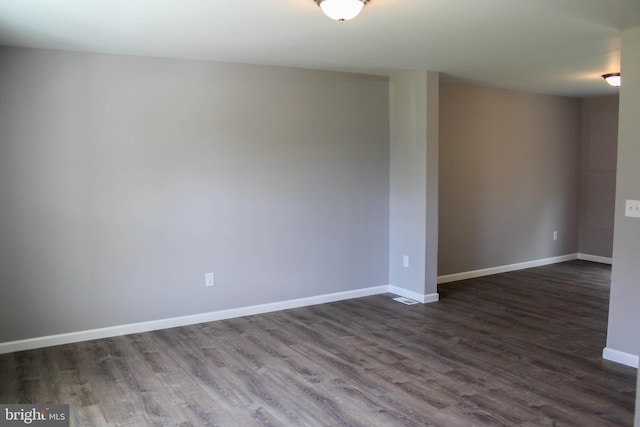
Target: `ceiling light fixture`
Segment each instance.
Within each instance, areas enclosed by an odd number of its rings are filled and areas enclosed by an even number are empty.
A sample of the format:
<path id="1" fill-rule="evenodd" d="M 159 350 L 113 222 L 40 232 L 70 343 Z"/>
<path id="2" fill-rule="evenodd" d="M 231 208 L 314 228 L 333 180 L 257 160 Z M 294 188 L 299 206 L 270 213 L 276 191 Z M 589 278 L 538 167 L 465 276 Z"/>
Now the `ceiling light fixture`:
<path id="1" fill-rule="evenodd" d="M 620 87 L 621 85 L 621 74 L 619 73 L 608 73 L 610 74 L 606 74 L 602 75 L 602 76 L 608 84 L 614 87 Z"/>
<path id="2" fill-rule="evenodd" d="M 360 12 L 364 6 L 369 0 L 314 0 L 322 10 L 329 18 L 342 22 L 355 18 Z"/>

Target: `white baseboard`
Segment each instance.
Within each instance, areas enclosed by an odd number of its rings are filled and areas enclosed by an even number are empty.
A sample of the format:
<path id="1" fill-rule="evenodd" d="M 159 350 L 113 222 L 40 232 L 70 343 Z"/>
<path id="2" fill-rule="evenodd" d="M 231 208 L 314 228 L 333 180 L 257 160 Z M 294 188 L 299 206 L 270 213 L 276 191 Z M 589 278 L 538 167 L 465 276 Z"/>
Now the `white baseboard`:
<path id="1" fill-rule="evenodd" d="M 198 314 L 108 327 L 0 343 L 0 354 L 8 353 L 33 349 L 125 335 L 228 319 L 332 302 L 386 293 L 391 293 L 423 303 L 439 302 L 439 293 L 424 294 L 391 285 L 379 286 L 271 303 Z M 503 272 L 577 259 L 575 255 L 567 255 L 562 257 L 558 257 L 511 265 L 439 277 L 438 283 L 476 277 Z M 602 356 L 606 359 L 638 367 L 638 357 L 610 349 L 605 349 Z"/>
<path id="2" fill-rule="evenodd" d="M 602 354 L 603 359 L 611 361 L 618 363 L 638 369 L 639 367 L 639 356 L 617 350 L 607 347 L 605 347 Z"/>
<path id="3" fill-rule="evenodd" d="M 123 325 L 34 338 L 0 343 L 0 354 L 92 340 L 163 329 L 190 325 L 239 317 L 265 313 L 350 299 L 390 292 L 388 285 L 383 286 L 373 287 L 290 300 L 199 314 Z"/>
<path id="4" fill-rule="evenodd" d="M 388 285 L 388 292 L 423 303 L 428 303 L 435 302 L 439 301 L 439 293 L 425 294 L 421 294 L 414 291 L 409 290 L 392 285 Z"/>
<path id="5" fill-rule="evenodd" d="M 610 257 L 605 257 L 580 253 L 578 253 L 578 259 L 582 260 L 611 265 L 612 263 L 612 258 Z"/>
<path id="6" fill-rule="evenodd" d="M 552 264 L 578 259 L 578 254 L 570 254 L 566 255 L 536 260 L 513 264 L 494 267 L 470 271 L 446 275 L 438 276 L 437 283 L 439 284 L 485 276 L 513 271 L 535 267 Z"/>

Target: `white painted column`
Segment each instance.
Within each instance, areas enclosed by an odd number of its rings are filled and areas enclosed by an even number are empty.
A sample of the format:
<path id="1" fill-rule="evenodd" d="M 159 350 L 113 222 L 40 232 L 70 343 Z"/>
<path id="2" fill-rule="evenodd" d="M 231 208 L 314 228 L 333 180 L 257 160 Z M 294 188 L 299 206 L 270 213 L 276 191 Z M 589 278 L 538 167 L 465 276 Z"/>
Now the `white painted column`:
<path id="1" fill-rule="evenodd" d="M 439 73 L 422 71 L 393 75 L 390 81 L 390 230 L 389 271 L 391 291 L 398 294 L 424 303 L 438 301 L 437 286 L 438 209 L 438 161 Z"/>

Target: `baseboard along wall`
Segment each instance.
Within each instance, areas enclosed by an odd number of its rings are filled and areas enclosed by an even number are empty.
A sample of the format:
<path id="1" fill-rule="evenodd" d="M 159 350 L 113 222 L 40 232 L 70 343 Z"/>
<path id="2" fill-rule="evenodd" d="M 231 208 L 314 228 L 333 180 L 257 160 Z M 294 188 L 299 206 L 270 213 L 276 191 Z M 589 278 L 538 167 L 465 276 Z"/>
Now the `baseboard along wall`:
<path id="1" fill-rule="evenodd" d="M 373 287 L 271 303 L 172 318 L 149 321 L 81 331 L 0 343 L 0 354 L 105 338 L 209 322 L 277 311 L 386 293 L 391 293 L 423 303 L 430 303 L 439 301 L 439 293 L 423 294 L 393 285 L 384 285 Z M 447 275 L 438 277 L 437 283 L 444 283 L 529 268 L 578 259 L 611 264 L 610 258 L 581 254 L 569 254 L 550 258 Z M 602 356 L 606 359 L 631 366 L 638 367 L 638 356 L 629 355 L 610 349 L 605 349 Z"/>
<path id="2" fill-rule="evenodd" d="M 535 267 L 569 261 L 578 259 L 582 260 L 612 265 L 612 258 L 586 254 L 580 253 L 574 253 L 560 256 L 547 258 L 519 263 L 463 272 L 446 275 L 438 276 L 437 283 L 445 283 L 479 277 L 513 271 Z"/>
<path id="3" fill-rule="evenodd" d="M 388 292 L 389 285 L 379 286 L 303 298 L 231 309 L 205 313 L 116 326 L 61 334 L 0 343 L 0 354 L 92 340 L 183 326 L 222 320 L 277 311 L 374 295 Z"/>
<path id="4" fill-rule="evenodd" d="M 439 293 L 425 294 L 421 294 L 414 291 L 408 290 L 397 286 L 389 285 L 388 292 L 422 303 L 428 303 L 435 302 L 439 301 Z"/>
<path id="5" fill-rule="evenodd" d="M 485 276 L 519 270 L 546 265 L 573 260 L 578 259 L 578 254 L 569 254 L 567 255 L 553 257 L 530 261 L 507 265 L 499 266 L 476 270 L 440 276 L 439 275 L 437 281 L 439 284 Z"/>
<path id="6" fill-rule="evenodd" d="M 602 354 L 603 359 L 621 364 L 632 367 L 638 369 L 640 364 L 640 358 L 639 356 L 617 350 L 607 347 L 605 347 Z"/>
<path id="7" fill-rule="evenodd" d="M 578 259 L 588 261 L 611 265 L 612 263 L 612 259 L 611 257 L 607 257 L 578 253 Z"/>

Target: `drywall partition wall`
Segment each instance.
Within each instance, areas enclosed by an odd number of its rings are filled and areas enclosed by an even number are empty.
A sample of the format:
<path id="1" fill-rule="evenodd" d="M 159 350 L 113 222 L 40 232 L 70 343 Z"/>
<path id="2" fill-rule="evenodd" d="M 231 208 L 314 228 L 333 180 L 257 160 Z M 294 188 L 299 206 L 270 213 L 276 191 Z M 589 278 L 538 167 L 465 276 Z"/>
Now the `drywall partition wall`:
<path id="1" fill-rule="evenodd" d="M 640 427 L 640 375 L 638 375 L 637 378 L 636 402 L 635 409 L 635 419 L 634 426 L 636 427 Z"/>
<path id="2" fill-rule="evenodd" d="M 390 232 L 389 269 L 391 290 L 403 296 L 423 302 L 437 301 L 437 282 L 438 166 L 438 114 L 439 74 L 434 72 L 409 72 L 392 76 L 390 82 L 390 221 Z"/>
<path id="3" fill-rule="evenodd" d="M 640 219 L 625 216 L 625 200 L 640 200 L 640 122 L 639 118 L 640 106 L 640 27 L 622 32 L 621 67 L 623 83 L 620 89 L 617 170 L 612 274 L 607 346 L 604 353 L 606 358 L 637 366 L 640 347 L 638 328 L 640 321 Z"/>
<path id="4" fill-rule="evenodd" d="M 0 56 L 0 342 L 170 318 L 379 286 L 388 284 L 389 103 L 386 77 L 245 65 L 3 48 Z M 215 272 L 215 287 L 205 288 L 206 272 Z"/>
<path id="5" fill-rule="evenodd" d="M 582 126 L 581 149 L 580 182 L 579 238 L 579 253 L 606 259 L 612 258 L 617 152 L 618 128 L 618 110 L 619 96 L 613 96 L 582 99 Z"/>
<path id="6" fill-rule="evenodd" d="M 458 84 L 442 83 L 440 89 L 440 175 L 439 252 L 438 274 L 442 276 L 575 254 L 577 249 L 578 183 L 581 101 L 577 99 L 523 93 Z M 557 230 L 557 240 L 552 239 Z"/>
<path id="7" fill-rule="evenodd" d="M 640 375 L 637 375 L 637 385 L 636 394 L 635 415 L 635 419 L 634 426 L 636 427 L 640 427 Z"/>

